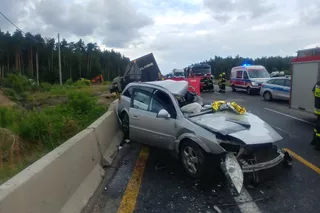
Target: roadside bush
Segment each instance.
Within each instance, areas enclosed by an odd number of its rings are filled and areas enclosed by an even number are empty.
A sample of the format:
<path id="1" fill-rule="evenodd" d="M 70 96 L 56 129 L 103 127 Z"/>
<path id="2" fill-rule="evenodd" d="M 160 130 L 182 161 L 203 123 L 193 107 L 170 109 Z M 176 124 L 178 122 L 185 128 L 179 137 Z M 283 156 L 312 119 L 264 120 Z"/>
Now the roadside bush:
<path id="1" fill-rule="evenodd" d="M 42 91 L 50 91 L 52 87 L 52 85 L 46 82 L 42 82 L 40 85 Z"/>
<path id="2" fill-rule="evenodd" d="M 31 81 L 25 76 L 17 74 L 8 74 L 6 80 L 7 78 L 7 83 L 10 84 L 4 87 L 8 87 L 14 89 L 17 93 L 21 93 L 21 92 L 30 90 L 32 85 Z"/>
<path id="3" fill-rule="evenodd" d="M 13 101 L 17 101 L 21 99 L 19 95 L 18 95 L 14 89 L 10 88 L 4 88 L 3 91 L 4 95 L 6 95 L 9 99 Z"/>
<path id="4" fill-rule="evenodd" d="M 72 85 L 73 83 L 73 82 L 72 78 L 71 78 L 67 79 L 68 80 L 64 83 L 68 85 Z"/>
<path id="5" fill-rule="evenodd" d="M 76 81 L 76 82 L 73 83 L 73 86 L 82 87 L 86 86 L 90 86 L 91 85 L 91 81 L 87 79 L 81 78 L 81 79 Z"/>
<path id="6" fill-rule="evenodd" d="M 7 128 L 9 129 L 31 144 L 44 146 L 49 149 L 53 149 L 54 148 L 86 127 L 95 120 L 102 115 L 105 111 L 104 107 L 98 104 L 96 98 L 84 92 L 76 92 L 76 93 L 68 95 L 68 99 L 66 103 L 57 105 L 54 107 L 44 107 L 39 111 L 35 109 L 28 111 L 26 111 L 20 108 L 8 108 L 4 107 L 0 108 L 0 127 Z"/>

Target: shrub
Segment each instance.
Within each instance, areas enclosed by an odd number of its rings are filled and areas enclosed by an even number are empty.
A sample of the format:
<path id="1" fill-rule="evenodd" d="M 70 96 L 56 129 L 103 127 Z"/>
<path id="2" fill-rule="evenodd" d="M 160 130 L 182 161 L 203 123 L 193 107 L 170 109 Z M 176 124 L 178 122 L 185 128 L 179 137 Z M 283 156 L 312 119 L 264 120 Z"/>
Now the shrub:
<path id="1" fill-rule="evenodd" d="M 4 87 L 3 92 L 10 100 L 15 101 L 19 100 L 21 99 L 19 95 L 18 95 L 14 89 L 10 88 L 5 88 Z"/>
<path id="2" fill-rule="evenodd" d="M 91 85 L 91 81 L 87 79 L 81 78 L 81 79 L 73 83 L 73 85 L 79 87 L 90 86 Z"/>
<path id="3" fill-rule="evenodd" d="M 17 93 L 21 93 L 21 92 L 30 90 L 32 85 L 32 82 L 25 76 L 17 74 L 8 74 L 7 77 L 7 82 L 9 85 L 5 86 L 14 89 Z"/>
<path id="4" fill-rule="evenodd" d="M 46 82 L 43 82 L 40 84 L 41 90 L 46 91 L 50 91 L 52 87 L 52 85 Z"/>
<path id="5" fill-rule="evenodd" d="M 73 82 L 72 78 L 71 78 L 67 79 L 68 80 L 64 83 L 68 85 L 72 85 L 73 83 Z"/>

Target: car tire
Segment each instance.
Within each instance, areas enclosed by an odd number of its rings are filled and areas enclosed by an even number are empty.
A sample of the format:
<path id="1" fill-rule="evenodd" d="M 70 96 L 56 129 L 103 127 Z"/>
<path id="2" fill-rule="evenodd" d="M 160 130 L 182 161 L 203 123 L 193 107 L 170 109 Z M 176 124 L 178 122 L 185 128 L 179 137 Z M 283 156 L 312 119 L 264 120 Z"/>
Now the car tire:
<path id="1" fill-rule="evenodd" d="M 206 154 L 203 150 L 202 148 L 192 141 L 188 140 L 182 143 L 180 147 L 180 160 L 182 164 L 184 169 L 188 174 L 191 177 L 196 179 L 202 177 L 204 173 L 206 166 Z"/>
<path id="2" fill-rule="evenodd" d="M 272 94 L 271 93 L 267 91 L 268 92 L 264 92 L 263 97 L 266 101 L 271 101 L 272 99 Z"/>
<path id="3" fill-rule="evenodd" d="M 236 89 L 234 85 L 231 85 L 232 91 L 232 92 L 236 92 Z"/>
<path id="4" fill-rule="evenodd" d="M 127 113 L 125 112 L 124 111 L 121 115 L 121 126 L 123 133 L 123 138 L 125 139 L 129 139 L 129 117 Z"/>
<path id="5" fill-rule="evenodd" d="M 246 92 L 248 95 L 252 95 L 252 91 L 250 87 L 248 87 L 246 88 Z"/>

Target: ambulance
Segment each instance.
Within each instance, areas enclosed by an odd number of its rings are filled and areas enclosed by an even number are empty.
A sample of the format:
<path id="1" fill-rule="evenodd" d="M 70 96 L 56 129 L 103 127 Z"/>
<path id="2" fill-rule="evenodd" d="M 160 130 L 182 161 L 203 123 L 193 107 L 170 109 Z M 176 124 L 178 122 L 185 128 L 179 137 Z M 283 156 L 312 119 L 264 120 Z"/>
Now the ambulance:
<path id="1" fill-rule="evenodd" d="M 260 92 L 261 84 L 265 82 L 270 79 L 270 75 L 264 66 L 258 65 L 257 65 L 243 64 L 245 65 L 233 67 L 231 70 L 230 79 L 230 85 L 234 93 L 238 90 L 244 90 L 250 95 L 254 93 L 258 93 Z"/>

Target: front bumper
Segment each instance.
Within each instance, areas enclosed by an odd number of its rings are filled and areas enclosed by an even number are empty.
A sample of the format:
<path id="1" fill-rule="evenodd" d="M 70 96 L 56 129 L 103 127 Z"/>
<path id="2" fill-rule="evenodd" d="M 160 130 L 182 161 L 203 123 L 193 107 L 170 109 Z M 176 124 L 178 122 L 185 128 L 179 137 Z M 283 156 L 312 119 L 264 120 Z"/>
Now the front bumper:
<path id="1" fill-rule="evenodd" d="M 278 156 L 271 160 L 255 164 L 248 164 L 243 161 L 240 162 L 242 169 L 243 173 L 248 173 L 257 172 L 263 170 L 269 169 L 275 167 L 284 161 L 285 154 L 284 154 L 282 150 L 278 149 L 277 152 L 278 152 Z"/>

